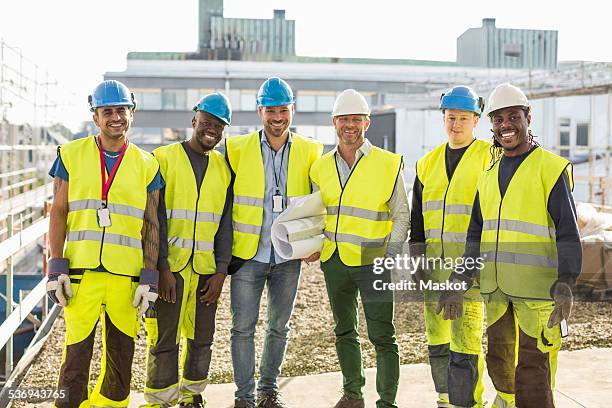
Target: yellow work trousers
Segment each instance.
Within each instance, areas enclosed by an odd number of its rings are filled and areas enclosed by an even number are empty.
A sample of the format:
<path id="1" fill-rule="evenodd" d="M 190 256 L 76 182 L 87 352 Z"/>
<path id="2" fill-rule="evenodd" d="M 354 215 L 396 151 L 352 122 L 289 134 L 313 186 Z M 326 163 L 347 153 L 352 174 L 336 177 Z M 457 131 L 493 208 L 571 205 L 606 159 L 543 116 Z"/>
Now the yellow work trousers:
<path id="1" fill-rule="evenodd" d="M 215 328 L 216 303 L 206 306 L 199 298 L 203 295 L 202 290 L 206 282 L 213 274 L 201 275 L 194 272 L 191 263 L 182 271 L 174 274 L 176 281 L 176 303 L 170 303 L 161 299 L 157 300 L 154 313 L 148 313 L 145 322 L 147 333 L 147 377 L 145 392 L 146 407 L 168 407 L 181 403 L 188 403 L 203 392 L 208 382 L 208 374 L 211 360 L 213 339 Z M 182 373 L 179 373 L 179 343 L 182 339 L 181 363 Z"/>
<path id="2" fill-rule="evenodd" d="M 56 401 L 56 406 L 62 408 L 98 406 L 109 407 L 127 407 L 129 403 L 131 368 L 134 351 L 134 341 L 139 330 L 139 321 L 137 317 L 137 309 L 132 306 L 135 289 L 138 284 L 137 278 L 90 270 L 71 270 L 70 276 L 73 295 L 64 309 L 64 316 L 66 328 L 64 350 L 60 372 L 58 387 L 67 390 L 68 399 L 64 401 Z M 89 390 L 89 369 L 94 345 L 95 327 L 102 316 L 102 335 L 103 351 L 100 376 L 93 390 Z"/>
<path id="3" fill-rule="evenodd" d="M 459 319 L 451 321 L 442 319 L 442 313 L 436 314 L 440 292 L 432 291 L 424 291 L 424 312 L 430 365 L 435 388 L 438 395 L 438 407 L 483 407 L 482 395 L 484 390 L 482 379 L 484 365 L 484 358 L 482 348 L 484 306 L 479 291 L 479 287 L 473 287 L 464 294 L 463 315 Z"/>
<path id="4" fill-rule="evenodd" d="M 487 369 L 497 392 L 493 407 L 499 408 L 514 407 L 554 408 L 553 393 L 554 391 L 558 352 L 561 346 L 561 334 L 559 324 L 549 329 L 547 323 L 554 307 L 554 302 L 538 300 L 531 301 L 507 297 L 498 291 L 488 297 L 486 304 L 488 348 L 487 355 Z"/>

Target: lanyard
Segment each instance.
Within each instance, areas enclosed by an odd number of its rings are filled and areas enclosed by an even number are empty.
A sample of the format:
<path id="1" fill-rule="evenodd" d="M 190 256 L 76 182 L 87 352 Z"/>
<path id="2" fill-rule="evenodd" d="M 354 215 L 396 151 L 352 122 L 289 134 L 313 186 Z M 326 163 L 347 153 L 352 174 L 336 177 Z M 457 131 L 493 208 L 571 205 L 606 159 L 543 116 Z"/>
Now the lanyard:
<path id="1" fill-rule="evenodd" d="M 106 172 L 104 156 L 104 152 L 102 147 L 100 138 L 98 138 L 98 147 L 100 155 L 100 165 L 102 181 L 102 203 L 103 207 L 106 207 L 107 201 L 108 192 L 121 162 L 127 148 L 129 144 L 129 140 L 126 140 L 118 157 L 109 175 L 107 180 L 106 176 Z"/>
<path id="2" fill-rule="evenodd" d="M 277 152 L 272 149 L 271 149 L 273 153 L 272 156 L 274 177 L 275 179 L 276 194 L 280 194 L 280 190 L 279 186 L 280 182 L 280 178 L 282 173 L 282 169 L 285 149 L 288 143 L 288 141 L 286 141 L 281 151 L 281 156 L 280 167 L 279 172 L 277 177 L 275 162 L 275 159 Z"/>

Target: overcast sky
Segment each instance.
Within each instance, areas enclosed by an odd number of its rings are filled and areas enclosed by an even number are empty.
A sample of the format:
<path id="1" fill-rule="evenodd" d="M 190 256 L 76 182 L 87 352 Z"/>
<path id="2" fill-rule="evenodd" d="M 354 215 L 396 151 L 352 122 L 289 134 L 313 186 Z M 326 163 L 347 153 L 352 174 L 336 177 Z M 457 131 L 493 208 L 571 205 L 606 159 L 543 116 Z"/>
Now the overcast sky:
<path id="1" fill-rule="evenodd" d="M 558 60 L 612 61 L 612 47 L 607 43 L 612 36 L 612 28 L 603 2 L 584 0 L 570 6 L 558 1 L 517 1 L 495 2 L 488 0 L 457 1 L 359 0 L 225 0 L 224 17 L 271 18 L 274 9 L 286 9 L 286 18 L 296 20 L 296 51 L 298 55 L 319 56 L 428 59 L 454 61 L 456 57 L 456 38 L 470 27 L 480 27 L 482 18 L 494 17 L 498 27 L 509 28 L 550 29 L 559 31 Z M 124 70 L 127 51 L 195 51 L 197 44 L 197 0 L 176 0 L 172 2 L 156 0 L 107 0 L 101 1 L 65 0 L 36 0 L 32 1 L 2 0 L 0 4 L 0 37 L 9 44 L 21 48 L 25 54 L 82 98 L 101 80 L 103 72 Z M 83 115 L 88 117 L 83 98 Z"/>

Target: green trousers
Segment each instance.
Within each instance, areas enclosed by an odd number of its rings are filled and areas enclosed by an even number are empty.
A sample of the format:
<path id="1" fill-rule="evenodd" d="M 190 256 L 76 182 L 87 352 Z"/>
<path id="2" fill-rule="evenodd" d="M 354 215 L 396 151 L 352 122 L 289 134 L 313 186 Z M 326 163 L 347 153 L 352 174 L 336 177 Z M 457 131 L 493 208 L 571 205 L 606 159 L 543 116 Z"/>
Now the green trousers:
<path id="1" fill-rule="evenodd" d="M 358 296 L 361 296 L 367 326 L 368 336 L 375 348 L 377 364 L 376 387 L 379 397 L 376 408 L 397 408 L 396 397 L 399 380 L 399 354 L 393 321 L 394 311 L 393 294 L 389 291 L 375 291 L 373 285 L 375 280 L 389 281 L 389 275 L 375 275 L 372 271 L 372 265 L 349 267 L 342 263 L 336 251 L 329 260 L 321 263 L 335 324 L 336 349 L 340 366 L 343 376 L 343 390 L 349 397 L 363 399 L 362 389 L 365 384 L 365 376 L 362 362 L 360 342 L 358 331 Z"/>

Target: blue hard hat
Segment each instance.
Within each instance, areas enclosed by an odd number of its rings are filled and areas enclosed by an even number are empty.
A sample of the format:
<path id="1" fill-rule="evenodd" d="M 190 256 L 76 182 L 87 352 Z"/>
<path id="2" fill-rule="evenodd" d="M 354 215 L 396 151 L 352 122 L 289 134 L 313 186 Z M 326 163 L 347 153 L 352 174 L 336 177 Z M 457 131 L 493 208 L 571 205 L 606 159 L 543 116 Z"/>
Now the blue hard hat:
<path id="1" fill-rule="evenodd" d="M 105 80 L 97 86 L 92 94 L 88 96 L 88 101 L 91 111 L 94 112 L 97 107 L 110 106 L 128 106 L 134 110 L 136 107 L 136 102 L 133 93 L 121 82 L 114 80 Z"/>
<path id="2" fill-rule="evenodd" d="M 215 92 L 204 96 L 192 110 L 195 112 L 200 111 L 206 112 L 216 117 L 221 120 L 227 125 L 231 125 L 232 110 L 231 105 L 228 99 L 223 93 Z"/>
<path id="3" fill-rule="evenodd" d="M 257 96 L 257 106 L 281 106 L 293 104 L 295 100 L 291 87 L 285 81 L 278 77 L 271 77 L 264 82 L 259 89 Z"/>
<path id="4" fill-rule="evenodd" d="M 484 101 L 482 97 L 479 97 L 473 89 L 467 86 L 455 86 L 446 93 L 442 93 L 440 100 L 440 110 L 451 109 L 469 111 L 473 112 L 479 116 L 480 116 L 484 108 Z"/>

